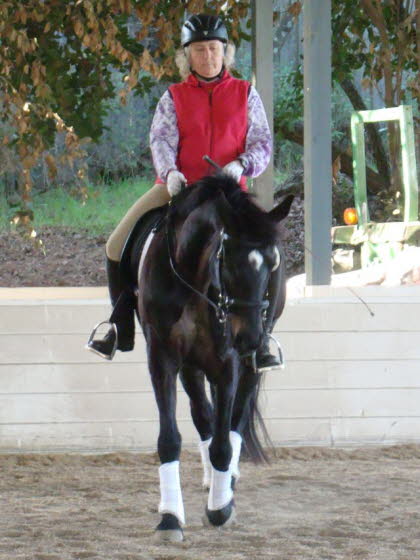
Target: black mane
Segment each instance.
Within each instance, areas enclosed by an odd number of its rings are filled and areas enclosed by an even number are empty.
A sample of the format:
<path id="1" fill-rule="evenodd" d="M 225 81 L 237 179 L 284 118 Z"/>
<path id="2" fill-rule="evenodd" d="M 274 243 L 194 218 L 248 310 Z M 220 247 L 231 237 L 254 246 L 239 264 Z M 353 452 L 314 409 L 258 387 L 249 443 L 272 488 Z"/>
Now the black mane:
<path id="1" fill-rule="evenodd" d="M 206 202 L 213 201 L 217 204 L 222 197 L 227 201 L 229 212 L 229 222 L 233 227 L 235 235 L 245 239 L 271 243 L 278 237 L 279 231 L 276 223 L 267 212 L 258 206 L 255 201 L 255 196 L 242 190 L 235 180 L 224 174 L 205 177 L 185 189 L 172 200 L 171 213 L 181 219 L 186 219 L 191 212 Z"/>

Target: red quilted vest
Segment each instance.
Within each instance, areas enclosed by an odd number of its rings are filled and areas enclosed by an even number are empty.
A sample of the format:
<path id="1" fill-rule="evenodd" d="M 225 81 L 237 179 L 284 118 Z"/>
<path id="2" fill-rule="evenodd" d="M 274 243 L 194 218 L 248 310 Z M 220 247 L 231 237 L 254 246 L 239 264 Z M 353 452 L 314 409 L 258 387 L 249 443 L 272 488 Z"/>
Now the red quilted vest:
<path id="1" fill-rule="evenodd" d="M 198 180 L 204 176 L 213 174 L 215 170 L 212 166 L 202 159 L 206 154 L 221 167 L 234 160 L 245 151 L 245 146 L 248 123 L 247 119 L 249 83 L 232 77 L 225 71 L 220 81 L 213 84 L 199 81 L 192 73 L 184 82 L 170 86 L 169 90 L 175 105 L 179 134 L 177 165 L 178 169 L 185 175 L 189 184 Z M 245 177 L 241 177 L 241 186 L 246 189 Z"/>

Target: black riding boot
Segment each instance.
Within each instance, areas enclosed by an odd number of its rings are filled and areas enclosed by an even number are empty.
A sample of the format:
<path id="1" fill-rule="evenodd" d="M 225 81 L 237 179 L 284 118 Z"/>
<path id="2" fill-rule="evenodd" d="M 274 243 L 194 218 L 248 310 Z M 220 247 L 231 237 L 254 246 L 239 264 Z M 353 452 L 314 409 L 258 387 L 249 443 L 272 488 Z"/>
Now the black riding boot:
<path id="1" fill-rule="evenodd" d="M 106 263 L 107 272 L 110 297 L 113 311 L 109 320 L 104 322 L 110 324 L 110 327 L 103 339 L 94 340 L 94 336 L 97 328 L 101 323 L 95 327 L 91 335 L 86 348 L 106 359 L 112 360 L 116 350 L 125 351 L 131 351 L 134 347 L 135 321 L 134 315 L 135 305 L 135 301 L 134 294 L 124 288 L 120 275 L 120 263 L 107 258 Z"/>
<path id="2" fill-rule="evenodd" d="M 283 309 L 285 300 L 285 289 L 283 263 L 281 262 L 280 266 L 271 275 L 268 287 L 268 293 L 269 305 L 267 312 L 265 324 L 266 326 L 266 333 L 261 344 L 256 353 L 256 366 L 259 371 L 265 371 L 278 368 L 282 366 L 283 362 L 280 347 L 279 354 L 275 355 L 271 353 L 269 343 L 270 339 L 269 335 L 272 331 L 276 320 L 280 315 Z"/>

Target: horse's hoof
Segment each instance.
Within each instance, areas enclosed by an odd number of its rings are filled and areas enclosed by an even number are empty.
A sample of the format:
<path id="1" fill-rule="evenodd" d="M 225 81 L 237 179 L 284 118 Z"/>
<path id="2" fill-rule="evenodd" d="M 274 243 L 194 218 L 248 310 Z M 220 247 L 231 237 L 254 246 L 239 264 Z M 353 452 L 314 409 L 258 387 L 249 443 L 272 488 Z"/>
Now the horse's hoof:
<path id="1" fill-rule="evenodd" d="M 222 509 L 218 510 L 209 510 L 206 505 L 206 515 L 203 519 L 204 524 L 208 526 L 221 527 L 228 527 L 234 523 L 236 519 L 236 511 L 233 498 L 230 503 Z"/>
<path id="2" fill-rule="evenodd" d="M 183 542 L 184 538 L 182 529 L 176 530 L 156 530 L 154 536 L 154 541 L 161 543 L 172 543 Z"/>
<path id="3" fill-rule="evenodd" d="M 156 528 L 154 538 L 155 541 L 160 542 L 182 542 L 184 538 L 183 531 L 177 518 L 177 517 L 171 514 L 165 513 L 162 517 L 161 521 Z"/>

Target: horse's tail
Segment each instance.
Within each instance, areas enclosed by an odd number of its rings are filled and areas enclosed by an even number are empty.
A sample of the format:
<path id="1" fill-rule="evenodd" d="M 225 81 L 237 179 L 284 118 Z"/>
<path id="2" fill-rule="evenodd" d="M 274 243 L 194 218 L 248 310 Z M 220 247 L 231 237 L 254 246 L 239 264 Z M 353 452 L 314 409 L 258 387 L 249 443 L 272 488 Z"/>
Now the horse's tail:
<path id="1" fill-rule="evenodd" d="M 251 395 L 246 411 L 244 411 L 242 434 L 243 442 L 244 446 L 243 451 L 244 456 L 248 457 L 257 463 L 269 462 L 269 457 L 266 450 L 268 447 L 271 451 L 275 448 L 269 435 L 259 408 L 258 399 L 262 383 L 263 376 L 259 375 L 258 380 Z"/>

